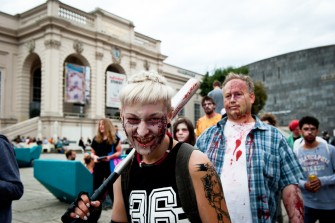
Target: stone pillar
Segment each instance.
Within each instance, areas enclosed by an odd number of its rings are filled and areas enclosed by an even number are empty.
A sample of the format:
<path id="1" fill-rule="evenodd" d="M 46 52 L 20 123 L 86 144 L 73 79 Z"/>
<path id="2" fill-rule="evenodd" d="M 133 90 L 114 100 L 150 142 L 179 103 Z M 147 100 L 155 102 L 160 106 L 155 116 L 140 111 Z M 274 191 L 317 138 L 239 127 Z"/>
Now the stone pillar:
<path id="1" fill-rule="evenodd" d="M 63 99 L 62 95 L 63 83 L 62 84 L 63 76 L 63 68 L 62 64 L 60 60 L 60 54 L 59 49 L 61 45 L 61 41 L 53 35 L 51 39 L 50 35 L 46 37 L 44 42 L 45 48 L 45 54 L 42 60 L 42 95 L 41 112 L 41 116 L 63 116 L 62 107 Z"/>

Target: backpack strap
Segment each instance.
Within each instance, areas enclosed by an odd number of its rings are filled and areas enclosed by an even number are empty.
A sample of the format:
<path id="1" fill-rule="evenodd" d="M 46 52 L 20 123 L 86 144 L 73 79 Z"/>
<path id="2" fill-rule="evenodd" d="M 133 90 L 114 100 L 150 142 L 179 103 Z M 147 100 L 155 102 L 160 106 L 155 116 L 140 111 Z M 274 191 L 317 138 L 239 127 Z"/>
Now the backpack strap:
<path id="1" fill-rule="evenodd" d="M 189 144 L 183 142 L 180 148 L 177 155 L 175 171 L 176 175 L 176 181 L 179 195 L 183 209 L 191 223 L 201 222 L 200 216 L 198 211 L 197 202 L 194 189 L 192 180 L 189 171 L 189 160 L 192 153 L 195 148 Z"/>
<path id="2" fill-rule="evenodd" d="M 128 193 L 129 177 L 129 173 L 135 156 L 134 156 L 131 161 L 124 169 L 121 175 L 121 185 L 122 193 L 124 201 L 125 208 L 127 216 L 128 222 L 132 222 L 131 221 L 129 214 L 129 198 Z"/>
<path id="3" fill-rule="evenodd" d="M 192 223 L 201 223 L 200 215 L 199 215 L 195 193 L 192 180 L 190 175 L 188 166 L 190 157 L 192 153 L 195 148 L 189 144 L 183 142 L 177 154 L 176 165 L 175 169 L 176 177 L 176 181 L 178 192 L 181 202 L 182 207 L 188 218 Z M 131 161 L 129 165 L 126 166 L 122 173 L 121 177 L 121 183 L 122 191 L 125 207 L 127 214 L 128 222 L 130 222 L 129 215 L 129 198 L 128 194 L 129 174 L 130 169 L 133 161 Z"/>

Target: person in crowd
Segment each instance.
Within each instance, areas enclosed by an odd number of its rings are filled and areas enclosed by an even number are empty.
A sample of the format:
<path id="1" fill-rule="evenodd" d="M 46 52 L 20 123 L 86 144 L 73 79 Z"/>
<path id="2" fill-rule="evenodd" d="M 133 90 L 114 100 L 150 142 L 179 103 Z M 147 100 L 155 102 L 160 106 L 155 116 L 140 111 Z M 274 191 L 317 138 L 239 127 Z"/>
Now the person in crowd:
<path id="1" fill-rule="evenodd" d="M 125 140 L 123 136 L 119 130 L 119 129 L 118 125 L 114 125 L 116 133 L 116 134 L 119 138 L 121 142 L 121 143 Z"/>
<path id="2" fill-rule="evenodd" d="M 253 104 L 255 100 L 254 83 L 250 77 L 240 74 L 231 73 L 226 77 L 223 87 L 224 105 L 227 115 L 217 124 L 207 129 L 197 140 L 195 146 L 205 153 L 215 165 L 217 171 L 220 176 L 229 212 L 233 222 L 256 222 L 269 223 L 274 222 L 279 199 L 278 194 L 282 191 L 282 197 L 290 222 L 299 223 L 303 222 L 303 201 L 301 196 L 301 192 L 298 186 L 299 179 L 302 175 L 302 170 L 295 155 L 289 146 L 284 136 L 273 126 L 264 124 L 259 118 L 251 113 Z"/>
<path id="3" fill-rule="evenodd" d="M 85 152 L 83 157 L 84 163 L 87 169 L 92 173 L 93 173 L 95 163 L 93 158 L 92 158 L 91 154 L 87 153 L 86 154 Z"/>
<path id="4" fill-rule="evenodd" d="M 65 151 L 65 149 L 63 147 L 63 141 L 58 135 L 57 140 L 57 142 L 55 146 L 55 150 L 56 149 L 58 153 L 64 153 Z"/>
<path id="5" fill-rule="evenodd" d="M 65 151 L 65 155 L 67 160 L 75 160 L 76 158 L 76 151 L 70 149 Z"/>
<path id="6" fill-rule="evenodd" d="M 222 115 L 222 113 L 221 112 L 224 106 L 223 105 L 223 98 L 221 86 L 221 82 L 217 80 L 216 79 L 213 83 L 213 90 L 208 93 L 207 95 L 212 98 L 215 103 L 216 107 L 215 108 L 215 112 Z"/>
<path id="7" fill-rule="evenodd" d="M 111 174 L 110 163 L 113 159 L 120 157 L 122 153 L 121 143 L 120 139 L 117 135 L 113 124 L 111 120 L 107 118 L 104 118 L 99 121 L 96 135 L 93 139 L 91 146 L 91 154 L 95 161 L 95 164 L 93 174 L 93 189 L 95 190 L 100 187 L 104 180 Z M 110 197 L 112 203 L 113 201 L 113 193 L 112 189 L 108 192 Z M 107 204 L 105 203 L 108 207 L 113 204 Z"/>
<path id="8" fill-rule="evenodd" d="M 264 113 L 260 118 L 261 121 L 267 124 L 271 125 L 275 127 L 277 126 L 277 119 L 275 115 L 271 113 Z M 281 191 L 278 196 L 279 196 L 280 202 L 278 202 L 276 217 L 276 223 L 283 223 L 283 218 L 281 200 Z"/>
<path id="9" fill-rule="evenodd" d="M 184 117 L 183 117 L 176 120 L 173 125 L 173 138 L 178 141 L 180 142 L 184 142 L 188 143 L 193 146 L 195 144 L 196 138 L 193 124 L 192 123 L 188 118 Z"/>
<path id="10" fill-rule="evenodd" d="M 22 148 L 23 146 L 23 144 L 22 144 L 20 136 L 18 135 L 12 142 L 12 143 L 15 149 L 16 148 Z"/>
<path id="11" fill-rule="evenodd" d="M 332 145 L 335 146 L 335 138 L 330 136 L 328 132 L 329 131 L 322 131 L 321 136 L 325 141 L 328 141 L 326 142 Z"/>
<path id="12" fill-rule="evenodd" d="M 276 127 L 277 125 L 277 119 L 275 115 L 271 113 L 264 113 L 260 118 L 260 120 L 267 124 L 271 125 Z"/>
<path id="13" fill-rule="evenodd" d="M 81 137 L 78 143 L 78 146 L 82 147 L 82 150 L 85 151 L 85 146 L 86 148 L 84 141 L 83 142 L 83 137 Z"/>
<path id="14" fill-rule="evenodd" d="M 206 156 L 191 145 L 174 140 L 168 130 L 172 117 L 171 97 L 173 93 L 172 89 L 168 86 L 165 78 L 155 72 L 149 71 L 144 71 L 130 77 L 126 86 L 124 86 L 120 94 L 121 108 L 121 120 L 128 139 L 136 150 L 133 160 L 128 164 L 127 168 L 114 184 L 114 205 L 112 211 L 112 222 L 156 222 L 160 221 L 169 222 L 190 222 L 189 218 L 197 218 L 197 222 L 230 222 L 229 214 L 226 208 L 225 201 L 219 178 L 215 171 L 213 166 Z M 99 201 L 90 201 L 86 195 L 81 195 L 80 199 L 75 207 L 69 210 L 64 216 L 69 216 L 73 218 L 90 219 L 94 216 L 87 206 L 96 207 L 100 205 Z M 189 178 L 180 180 L 175 177 L 179 172 L 174 169 L 183 162 L 176 162 L 178 153 L 184 153 L 189 147 L 191 151 L 189 161 L 184 162 Z M 194 200 L 181 199 L 189 193 L 182 193 L 177 185 L 181 181 L 185 183 L 185 187 Z M 127 186 L 123 181 L 127 181 Z"/>
<path id="15" fill-rule="evenodd" d="M 202 106 L 205 113 L 205 115 L 199 118 L 196 124 L 196 137 L 199 137 L 201 133 L 207 129 L 207 128 L 217 124 L 218 121 L 221 120 L 221 114 L 215 112 L 216 105 L 214 101 L 211 97 L 207 96 L 204 96 L 201 103 L 202 103 Z"/>
<path id="16" fill-rule="evenodd" d="M 292 120 L 289 124 L 289 129 L 291 132 L 290 136 L 287 139 L 288 142 L 291 148 L 293 149 L 294 145 L 294 143 L 297 139 L 301 138 L 301 133 L 299 127 L 299 120 L 295 119 L 296 120 Z"/>
<path id="17" fill-rule="evenodd" d="M 24 192 L 24 187 L 21 181 L 20 176 L 19 168 L 15 157 L 14 150 L 13 146 L 8 140 L 6 136 L 0 134 L 0 223 L 12 223 L 12 200 L 19 200 L 22 196 Z"/>
<path id="18" fill-rule="evenodd" d="M 321 223 L 335 222 L 335 147 L 327 143 L 317 141 L 316 138 L 319 132 L 319 122 L 315 117 L 309 116 L 305 116 L 299 120 L 299 125 L 304 143 L 294 151 L 296 154 L 304 172 L 304 177 L 299 182 L 299 186 L 301 189 L 304 201 L 304 205 L 305 223 L 315 223 L 317 220 Z"/>

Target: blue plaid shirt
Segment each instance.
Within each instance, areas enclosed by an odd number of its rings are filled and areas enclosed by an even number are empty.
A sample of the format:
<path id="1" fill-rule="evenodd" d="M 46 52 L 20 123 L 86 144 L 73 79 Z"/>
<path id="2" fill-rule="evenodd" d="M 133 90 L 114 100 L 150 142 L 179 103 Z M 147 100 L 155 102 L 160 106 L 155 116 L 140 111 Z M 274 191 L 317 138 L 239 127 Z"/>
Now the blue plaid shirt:
<path id="1" fill-rule="evenodd" d="M 246 141 L 246 159 L 252 161 L 247 163 L 247 170 L 250 192 L 250 201 L 253 223 L 260 222 L 268 223 L 275 222 L 275 215 L 278 202 L 280 202 L 279 193 L 284 187 L 290 184 L 298 184 L 299 180 L 304 174 L 297 159 L 284 137 L 277 128 L 263 123 L 257 116 L 252 116 L 256 121 L 255 125 L 248 135 Z M 220 177 L 221 175 L 226 147 L 224 132 L 224 127 L 227 121 L 227 115 L 214 126 L 209 128 L 199 136 L 196 142 L 196 147 L 206 154 L 216 168 Z"/>

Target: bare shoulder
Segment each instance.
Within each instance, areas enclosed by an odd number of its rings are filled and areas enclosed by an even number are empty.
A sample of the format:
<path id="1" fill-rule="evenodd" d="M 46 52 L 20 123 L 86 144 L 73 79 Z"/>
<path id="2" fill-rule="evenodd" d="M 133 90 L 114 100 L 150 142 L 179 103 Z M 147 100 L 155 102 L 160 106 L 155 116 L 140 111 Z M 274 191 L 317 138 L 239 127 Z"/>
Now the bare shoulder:
<path id="1" fill-rule="evenodd" d="M 205 164 L 213 166 L 212 165 L 212 164 L 208 158 L 205 154 L 198 150 L 194 150 L 191 155 L 189 162 L 189 164 L 190 170 L 195 169 L 197 169 L 197 166 L 199 166 L 199 164 Z"/>

